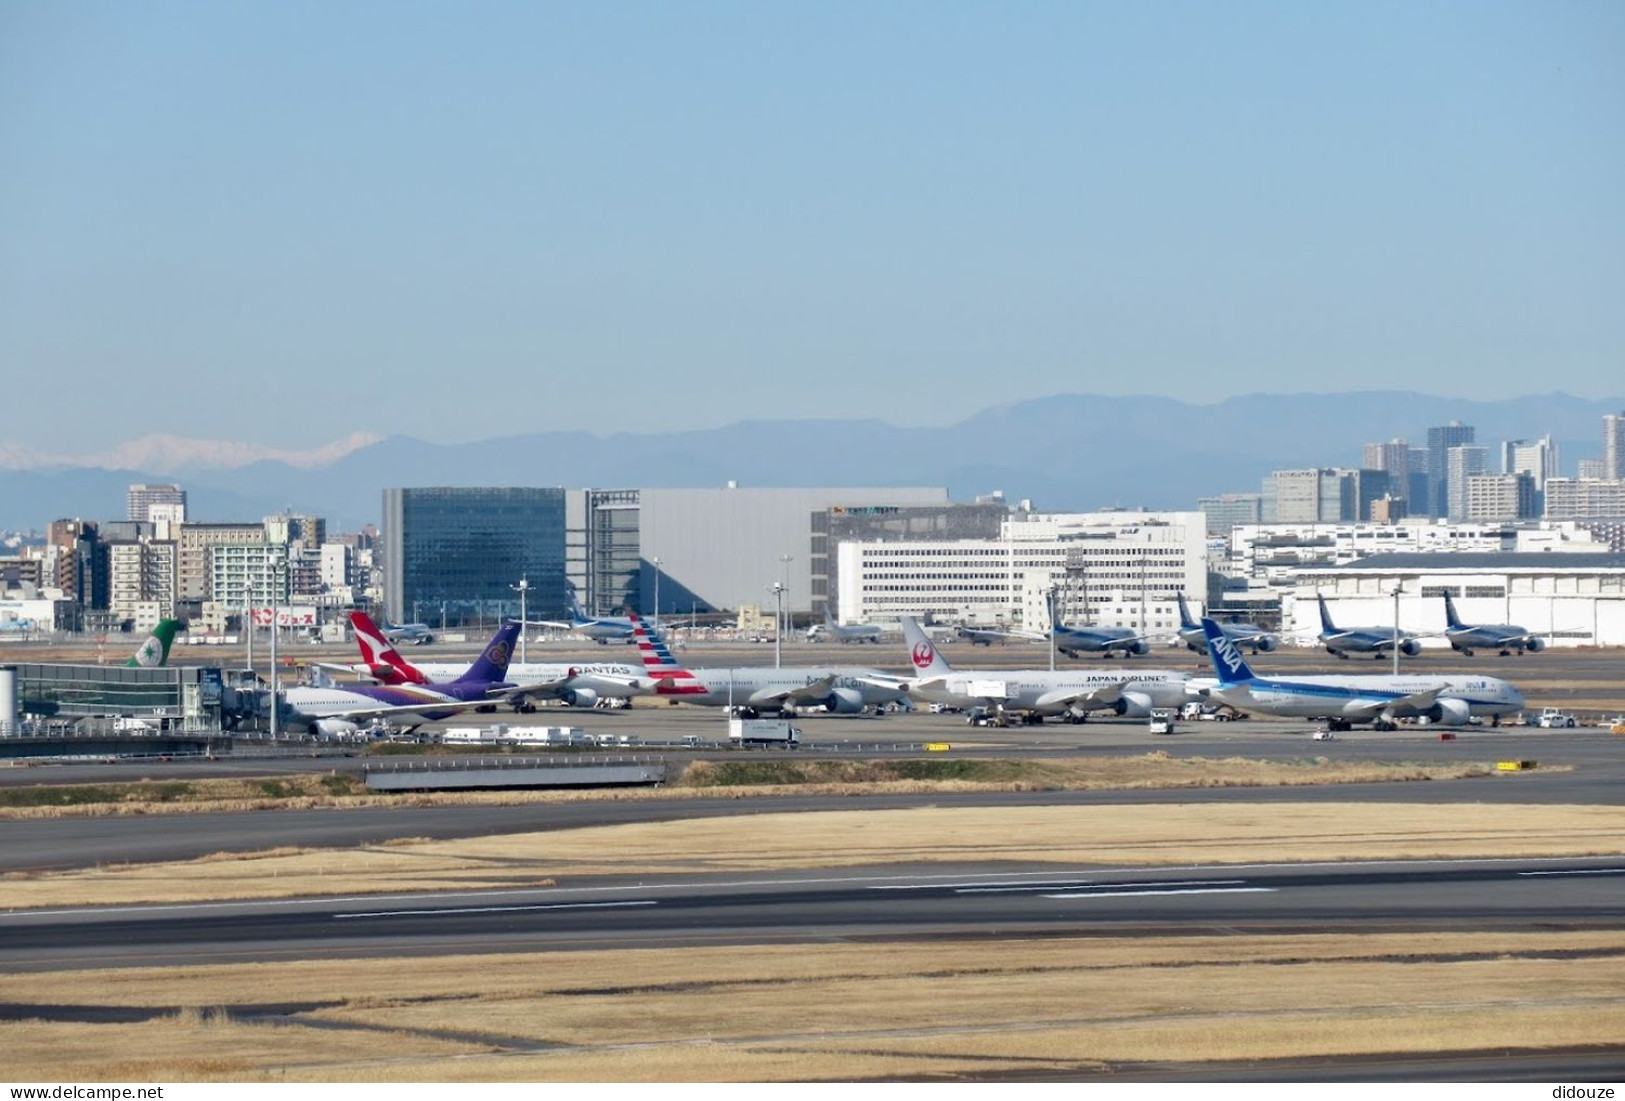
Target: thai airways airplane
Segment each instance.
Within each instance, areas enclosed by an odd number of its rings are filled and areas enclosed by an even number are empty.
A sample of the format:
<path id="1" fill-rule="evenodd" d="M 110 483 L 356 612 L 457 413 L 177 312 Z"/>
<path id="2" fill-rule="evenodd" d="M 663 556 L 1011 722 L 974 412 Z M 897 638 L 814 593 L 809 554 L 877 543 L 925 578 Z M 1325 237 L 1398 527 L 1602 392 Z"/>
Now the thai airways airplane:
<path id="1" fill-rule="evenodd" d="M 1525 652 L 1539 652 L 1545 648 L 1546 642 L 1522 627 L 1507 624 L 1487 625 L 1470 625 L 1462 623 L 1458 616 L 1450 592 L 1443 593 L 1447 623 L 1445 636 L 1455 650 L 1467 656 L 1473 656 L 1475 648 L 1498 649 L 1500 656 L 1508 656 L 1515 648 L 1520 655 Z"/>
<path id="2" fill-rule="evenodd" d="M 1517 689 L 1499 678 L 1476 676 L 1358 675 L 1263 678 L 1254 674 L 1236 647 L 1210 618 L 1201 620 L 1218 684 L 1209 691 L 1209 696 L 1243 712 L 1326 720 L 1331 730 L 1346 730 L 1356 723 L 1370 723 L 1379 731 L 1393 730 L 1399 718 L 1425 718 L 1447 725 L 1464 725 L 1474 716 L 1489 716 L 1493 722 L 1524 709 L 1524 699 Z"/>
<path id="3" fill-rule="evenodd" d="M 903 682 L 909 699 L 964 707 L 979 706 L 1018 716 L 1024 721 L 1041 722 L 1044 717 L 1059 716 L 1072 723 L 1082 722 L 1093 712 L 1104 711 L 1119 715 L 1146 717 L 1154 707 L 1178 707 L 1192 699 L 1188 673 L 1137 669 L 1134 673 L 1097 670 L 1031 670 L 958 672 L 944 659 L 912 616 L 900 616 L 900 621 L 917 677 Z"/>
<path id="4" fill-rule="evenodd" d="M 283 692 L 280 704 L 287 726 L 330 736 L 353 734 L 367 721 L 378 719 L 405 719 L 408 726 L 447 717 L 467 709 L 489 706 L 521 690 L 504 679 L 520 626 L 515 620 L 503 624 L 481 655 L 455 681 L 405 685 L 354 685 L 346 687 L 294 687 Z"/>
<path id="5" fill-rule="evenodd" d="M 1220 624 L 1225 636 L 1238 646 L 1248 646 L 1255 655 L 1261 652 L 1271 652 L 1279 646 L 1279 638 L 1257 626 L 1249 623 Z M 1178 635 L 1191 651 L 1205 654 L 1207 650 L 1206 637 L 1200 624 L 1192 618 L 1183 594 L 1178 593 L 1177 598 L 1181 623 Z"/>
<path id="6" fill-rule="evenodd" d="M 774 668 L 758 667 L 689 670 L 680 665 L 657 634 L 653 633 L 635 616 L 635 636 L 648 676 L 655 681 L 655 694 L 698 705 L 734 708 L 744 718 L 754 718 L 765 712 L 792 714 L 798 709 L 822 706 L 831 713 L 853 714 L 902 699 L 900 679 L 871 668 L 835 667 L 803 668 Z"/>
<path id="7" fill-rule="evenodd" d="M 1324 598 L 1316 593 L 1322 629 L 1319 638 L 1328 651 L 1341 659 L 1347 659 L 1350 653 L 1368 653 L 1379 659 L 1386 654 L 1391 653 L 1397 644 L 1400 653 L 1406 656 L 1414 656 L 1420 652 L 1420 643 L 1407 632 L 1390 627 L 1337 628 L 1330 617 Z"/>
<path id="8" fill-rule="evenodd" d="M 871 624 L 840 625 L 827 610 L 824 624 L 816 624 L 809 628 L 806 638 L 810 642 L 820 642 L 830 638 L 842 643 L 879 643 L 882 633 L 882 627 Z"/>
<path id="9" fill-rule="evenodd" d="M 639 667 L 617 663 L 564 664 L 560 663 L 509 664 L 505 679 L 517 687 L 531 690 L 509 698 L 517 711 L 534 711 L 530 698 L 556 698 L 573 707 L 593 708 L 600 699 L 623 699 L 652 692 L 655 684 Z M 361 672 L 386 685 L 426 684 L 457 676 L 462 667 L 447 663 L 409 663 L 364 613 L 356 611 L 350 617 L 363 664 L 336 669 Z"/>

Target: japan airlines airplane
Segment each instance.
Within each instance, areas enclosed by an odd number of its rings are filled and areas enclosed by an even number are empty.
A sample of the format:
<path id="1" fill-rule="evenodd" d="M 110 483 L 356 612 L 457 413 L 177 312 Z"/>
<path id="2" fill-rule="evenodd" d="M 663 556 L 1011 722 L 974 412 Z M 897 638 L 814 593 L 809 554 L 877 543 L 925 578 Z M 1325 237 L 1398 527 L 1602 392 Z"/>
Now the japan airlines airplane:
<path id="1" fill-rule="evenodd" d="M 1350 653 L 1369 653 L 1377 659 L 1392 652 L 1396 644 L 1396 629 L 1391 627 L 1364 627 L 1339 629 L 1333 624 L 1323 597 L 1316 593 L 1322 629 L 1319 638 L 1328 651 L 1341 659 L 1346 659 Z M 1420 652 L 1420 643 L 1406 631 L 1398 630 L 1397 635 L 1399 652 L 1406 656 L 1414 656 Z"/>
<path id="2" fill-rule="evenodd" d="M 1154 707 L 1179 707 L 1193 698 L 1186 673 L 1169 671 L 1035 670 L 956 672 L 910 615 L 899 618 L 917 676 L 902 683 L 911 700 L 965 707 L 980 706 L 1019 716 L 1025 721 L 1038 722 L 1048 716 L 1059 716 L 1070 722 L 1082 722 L 1095 711 L 1145 718 Z"/>
<path id="3" fill-rule="evenodd" d="M 355 685 L 347 687 L 294 687 L 284 691 L 279 705 L 288 727 L 333 736 L 355 733 L 363 724 L 374 719 L 405 720 L 408 726 L 449 716 L 468 709 L 488 706 L 522 690 L 503 681 L 520 627 L 515 620 L 502 625 L 482 654 L 455 681 L 405 685 Z"/>
<path id="4" fill-rule="evenodd" d="M 652 692 L 655 684 L 639 667 L 617 663 L 526 663 L 509 665 L 504 679 L 518 687 L 531 690 L 508 698 L 517 711 L 535 710 L 529 700 L 539 698 L 558 699 L 573 707 L 593 708 L 601 698 L 623 699 Z M 352 612 L 350 618 L 362 660 L 361 665 L 327 667 L 363 673 L 386 685 L 426 684 L 457 676 L 462 667 L 447 663 L 408 663 L 364 612 Z"/>
<path id="5" fill-rule="evenodd" d="M 1538 652 L 1546 648 L 1544 640 L 1533 635 L 1525 628 L 1508 624 L 1488 625 L 1470 625 L 1462 623 L 1458 616 L 1450 592 L 1443 593 L 1447 623 L 1445 636 L 1455 650 L 1467 656 L 1473 656 L 1475 648 L 1498 649 L 1500 656 L 1508 656 L 1515 648 L 1520 655 L 1525 652 Z"/>
<path id="6" fill-rule="evenodd" d="M 794 714 L 798 709 L 822 706 L 831 713 L 855 714 L 902 699 L 901 679 L 871 668 L 833 667 L 803 668 L 771 668 L 759 667 L 689 670 L 680 665 L 658 635 L 634 617 L 636 639 L 648 676 L 655 681 L 654 694 L 697 705 L 731 707 L 748 719 L 764 713 Z"/>
<path id="7" fill-rule="evenodd" d="M 1211 619 L 1201 620 L 1218 683 L 1208 695 L 1242 712 L 1326 720 L 1332 730 L 1347 730 L 1354 723 L 1370 723 L 1379 731 L 1393 730 L 1398 718 L 1424 718 L 1447 725 L 1462 726 L 1475 716 L 1489 716 L 1493 722 L 1524 709 L 1524 699 L 1517 689 L 1499 678 L 1477 676 L 1359 675 L 1265 678 L 1254 675 L 1237 648 Z"/>
<path id="8" fill-rule="evenodd" d="M 832 614 L 826 612 L 825 623 L 813 625 L 808 631 L 806 637 L 809 642 L 820 642 L 830 638 L 842 643 L 879 643 L 883 632 L 881 627 L 871 624 L 856 624 L 844 626 L 837 623 Z"/>
<path id="9" fill-rule="evenodd" d="M 1246 623 L 1220 624 L 1223 634 L 1239 647 L 1249 647 L 1255 655 L 1261 652 L 1271 652 L 1279 646 L 1279 638 L 1252 624 Z M 1206 636 L 1201 626 L 1191 616 L 1183 594 L 1179 593 L 1177 598 L 1181 623 L 1178 635 L 1191 651 L 1205 654 L 1207 650 Z"/>

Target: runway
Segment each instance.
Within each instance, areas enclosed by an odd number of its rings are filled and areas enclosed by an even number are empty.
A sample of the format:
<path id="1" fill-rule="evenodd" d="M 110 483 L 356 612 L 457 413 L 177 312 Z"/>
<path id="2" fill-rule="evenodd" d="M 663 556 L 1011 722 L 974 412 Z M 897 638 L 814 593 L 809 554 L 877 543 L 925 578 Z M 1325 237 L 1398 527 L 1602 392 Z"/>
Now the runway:
<path id="1" fill-rule="evenodd" d="M 609 947 L 950 936 L 1140 936 L 1202 933 L 1455 931 L 1462 935 L 1461 952 L 1471 955 L 1474 932 L 1614 928 L 1625 918 L 1625 858 L 1450 860 L 1058 869 L 1039 865 L 782 873 L 745 877 L 691 876 L 533 889 L 201 904 L 140 905 L 0 914 L 0 968 L 35 971 L 106 966 L 150 966 L 362 955 L 423 956 L 495 951 L 600 949 Z"/>

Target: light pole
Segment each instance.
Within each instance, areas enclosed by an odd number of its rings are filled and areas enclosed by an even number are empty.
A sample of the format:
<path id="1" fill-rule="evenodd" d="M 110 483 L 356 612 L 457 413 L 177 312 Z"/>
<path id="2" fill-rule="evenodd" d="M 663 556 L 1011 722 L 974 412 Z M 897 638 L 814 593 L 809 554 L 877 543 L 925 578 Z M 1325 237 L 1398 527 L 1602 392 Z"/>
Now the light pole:
<path id="1" fill-rule="evenodd" d="M 1053 583 L 1048 593 L 1049 603 L 1049 671 L 1054 672 L 1056 668 L 1056 598 L 1060 583 Z"/>
<path id="2" fill-rule="evenodd" d="M 279 734 L 279 709 L 280 682 L 278 662 L 278 641 L 279 583 L 285 567 L 285 547 L 272 547 L 269 556 L 269 564 L 271 576 L 271 627 L 270 646 L 271 680 L 270 721 L 269 727 L 271 739 L 274 743 Z"/>
<path id="3" fill-rule="evenodd" d="M 780 580 L 784 587 L 786 592 L 788 591 L 788 574 L 789 564 L 793 559 L 792 555 L 786 554 L 780 556 L 780 561 L 782 565 Z M 793 615 L 793 612 L 786 612 L 787 616 Z M 788 622 L 785 627 L 788 629 Z"/>
<path id="4" fill-rule="evenodd" d="M 658 628 L 660 621 L 660 600 L 659 595 L 661 575 L 661 560 L 657 555 L 650 559 L 654 570 L 654 623 Z"/>
<path id="5" fill-rule="evenodd" d="M 781 622 L 783 613 L 783 595 L 788 587 L 782 583 L 776 580 L 770 588 L 776 599 L 776 623 Z M 782 632 L 776 625 L 775 636 L 775 668 L 782 668 Z"/>
<path id="6" fill-rule="evenodd" d="M 511 585 L 510 589 L 519 593 L 521 606 L 519 638 L 520 642 L 520 663 L 525 664 L 527 660 L 526 631 L 528 585 L 528 576 L 522 576 L 521 581 L 516 585 Z"/>
<path id="7" fill-rule="evenodd" d="M 1400 635 L 1399 620 L 1400 598 L 1402 583 L 1396 581 L 1392 593 L 1394 604 L 1393 664 L 1393 675 L 1398 677 L 1400 669 Z"/>

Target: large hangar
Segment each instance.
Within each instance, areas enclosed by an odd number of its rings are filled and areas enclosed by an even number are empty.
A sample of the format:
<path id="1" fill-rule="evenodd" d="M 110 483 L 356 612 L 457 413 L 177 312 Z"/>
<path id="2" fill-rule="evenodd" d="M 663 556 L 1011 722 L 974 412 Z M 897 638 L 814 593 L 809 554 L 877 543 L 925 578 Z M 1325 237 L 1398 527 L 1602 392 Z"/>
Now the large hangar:
<path id="1" fill-rule="evenodd" d="M 1570 553 L 1404 553 L 1371 556 L 1340 565 L 1315 565 L 1293 571 L 1293 586 L 1283 599 L 1283 632 L 1307 644 L 1321 631 L 1316 595 L 1323 596 L 1336 625 L 1390 625 L 1394 623 L 1396 586 L 1400 628 L 1422 635 L 1423 647 L 1446 647 L 1444 593 L 1449 592 L 1464 623 L 1515 623 L 1559 646 L 1625 646 L 1625 555 Z"/>

